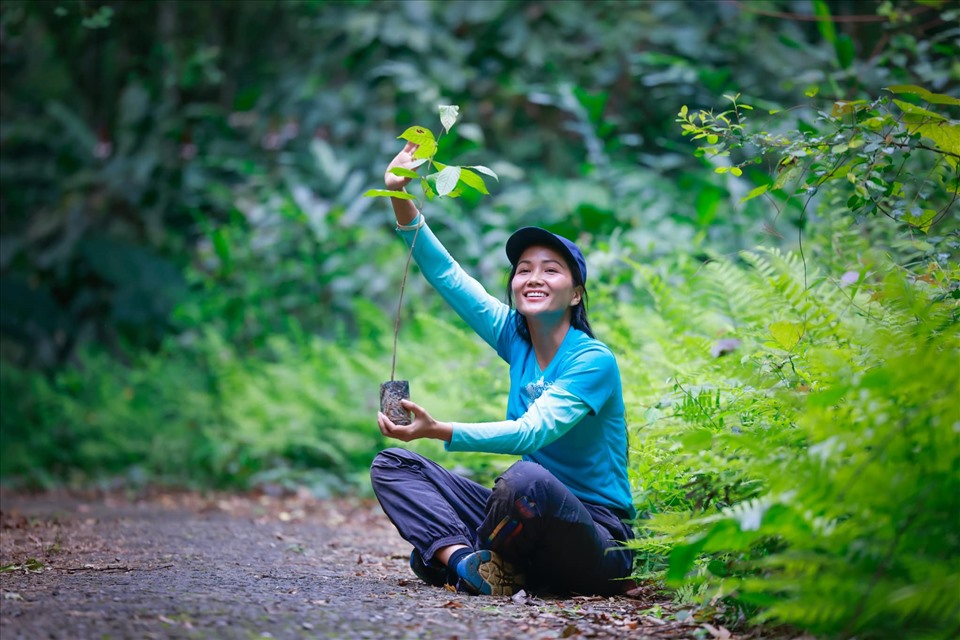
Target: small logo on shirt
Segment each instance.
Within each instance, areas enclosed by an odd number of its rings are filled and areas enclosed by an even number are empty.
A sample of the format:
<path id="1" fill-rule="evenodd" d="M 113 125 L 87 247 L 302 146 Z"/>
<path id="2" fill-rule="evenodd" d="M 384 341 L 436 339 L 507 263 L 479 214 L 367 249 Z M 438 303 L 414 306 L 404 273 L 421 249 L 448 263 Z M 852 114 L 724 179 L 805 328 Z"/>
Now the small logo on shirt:
<path id="1" fill-rule="evenodd" d="M 521 395 L 528 405 L 533 404 L 552 383 L 545 382 L 542 376 L 537 381 L 529 383 L 523 386 L 521 390 Z"/>

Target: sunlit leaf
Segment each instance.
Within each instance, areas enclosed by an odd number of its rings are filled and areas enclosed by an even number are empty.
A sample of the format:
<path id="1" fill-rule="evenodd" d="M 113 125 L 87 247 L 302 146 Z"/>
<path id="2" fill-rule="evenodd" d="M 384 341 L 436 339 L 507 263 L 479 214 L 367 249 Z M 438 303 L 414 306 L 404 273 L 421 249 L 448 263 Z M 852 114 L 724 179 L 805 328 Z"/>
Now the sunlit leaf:
<path id="1" fill-rule="evenodd" d="M 942 121 L 947 120 L 944 116 L 909 103 L 895 99 L 893 102 L 905 113 L 904 121 L 913 124 L 921 124 L 931 120 Z"/>
<path id="2" fill-rule="evenodd" d="M 437 144 L 432 138 L 421 143 L 419 147 L 414 153 L 413 157 L 416 159 L 429 159 L 437 152 Z"/>
<path id="3" fill-rule="evenodd" d="M 465 184 L 483 194 L 488 195 L 489 193 L 482 178 L 480 176 L 466 168 L 461 168 L 460 176 L 459 179 Z"/>
<path id="4" fill-rule="evenodd" d="M 739 201 L 742 203 L 751 200 L 757 197 L 762 195 L 768 191 L 770 184 L 766 185 L 762 185 L 753 189 L 745 196 Z"/>
<path id="5" fill-rule="evenodd" d="M 436 193 L 431 185 L 429 180 L 424 176 L 421 180 L 421 187 L 425 195 L 428 200 L 432 200 L 436 197 Z"/>
<path id="6" fill-rule="evenodd" d="M 405 200 L 412 200 L 416 198 L 413 195 L 405 192 L 382 189 L 373 189 L 366 191 L 363 195 L 363 197 L 390 197 Z"/>
<path id="7" fill-rule="evenodd" d="M 914 85 L 897 85 L 886 88 L 889 91 L 896 94 L 909 94 L 916 95 L 925 101 L 932 104 L 960 105 L 960 98 L 958 98 L 944 94 L 934 93 L 922 87 Z"/>
<path id="8" fill-rule="evenodd" d="M 432 132 L 427 128 L 419 126 L 412 126 L 403 132 L 397 139 L 403 139 L 418 145 L 423 145 L 435 141 L 435 138 Z"/>
<path id="9" fill-rule="evenodd" d="M 402 177 L 411 178 L 417 178 L 418 174 L 414 171 L 403 167 L 394 167 L 389 170 L 389 173 Z"/>
<path id="10" fill-rule="evenodd" d="M 775 342 L 786 351 L 790 351 L 796 347 L 804 333 L 804 327 L 797 323 L 782 321 L 770 324 L 768 329 Z"/>

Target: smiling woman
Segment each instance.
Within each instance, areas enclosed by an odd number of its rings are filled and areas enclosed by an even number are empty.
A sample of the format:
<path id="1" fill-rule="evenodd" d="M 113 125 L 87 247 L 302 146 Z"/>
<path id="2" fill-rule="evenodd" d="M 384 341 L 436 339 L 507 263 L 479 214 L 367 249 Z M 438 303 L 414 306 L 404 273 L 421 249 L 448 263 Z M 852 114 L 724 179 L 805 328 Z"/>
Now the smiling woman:
<path id="1" fill-rule="evenodd" d="M 371 468 L 371 481 L 380 504 L 401 535 L 415 547 L 410 560 L 414 573 L 436 587 L 448 584 L 469 593 L 510 595 L 521 587 L 563 592 L 610 594 L 622 591 L 632 570 L 633 553 L 622 544 L 634 537 L 629 522 L 635 515 L 627 473 L 627 443 L 620 373 L 611 350 L 595 338 L 587 320 L 587 269 L 583 254 L 574 242 L 536 226 L 515 231 L 505 246 L 511 268 L 507 305 L 494 298 L 449 255 L 409 198 L 391 198 L 401 237 L 412 247 L 412 254 L 427 279 L 459 315 L 509 365 L 510 387 L 506 420 L 478 424 L 436 421 L 424 408 L 405 399 L 401 404 L 414 415 L 410 425 L 399 425 L 380 412 L 377 421 L 382 434 L 405 442 L 421 438 L 441 439 L 448 451 L 479 451 L 523 456 L 488 489 L 406 449 L 392 448 L 378 454 Z M 411 178 L 396 168 L 414 169 L 417 145 L 411 142 L 390 163 L 384 176 L 387 189 L 401 193 Z"/>

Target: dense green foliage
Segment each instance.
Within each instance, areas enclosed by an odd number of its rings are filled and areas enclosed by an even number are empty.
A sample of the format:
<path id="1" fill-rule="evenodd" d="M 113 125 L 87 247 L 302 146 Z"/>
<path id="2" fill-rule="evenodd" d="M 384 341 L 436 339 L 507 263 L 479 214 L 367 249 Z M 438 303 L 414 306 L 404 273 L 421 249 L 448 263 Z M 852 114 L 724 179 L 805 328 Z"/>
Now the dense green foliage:
<path id="1" fill-rule="evenodd" d="M 234 488 L 307 486 L 317 494 L 367 490 L 367 464 L 386 442 L 375 429 L 376 388 L 390 373 L 395 311 L 406 255 L 385 202 L 360 197 L 382 186 L 382 173 L 408 126 L 435 124 L 438 104 L 460 105 L 459 122 L 440 139 L 438 175 L 450 167 L 487 167 L 500 181 L 449 195 L 423 204 L 431 225 L 456 258 L 495 293 L 505 286 L 504 240 L 515 227 L 535 223 L 579 239 L 591 267 L 591 323 L 620 361 L 631 434 L 631 476 L 639 511 L 637 576 L 660 581 L 700 614 L 792 625 L 829 637 L 947 637 L 960 626 L 952 596 L 960 589 L 960 418 L 955 399 L 960 389 L 960 221 L 957 212 L 960 59 L 958 11 L 948 2 L 501 2 L 105 3 L 4 1 L 0 8 L 0 150 L 0 402 L 0 476 L 5 484 L 154 483 Z M 440 418 L 482 420 L 503 417 L 507 381 L 502 365 L 415 275 L 407 281 L 396 370 L 419 402 Z M 444 454 L 436 442 L 413 445 L 488 483 L 511 460 L 499 456 Z"/>

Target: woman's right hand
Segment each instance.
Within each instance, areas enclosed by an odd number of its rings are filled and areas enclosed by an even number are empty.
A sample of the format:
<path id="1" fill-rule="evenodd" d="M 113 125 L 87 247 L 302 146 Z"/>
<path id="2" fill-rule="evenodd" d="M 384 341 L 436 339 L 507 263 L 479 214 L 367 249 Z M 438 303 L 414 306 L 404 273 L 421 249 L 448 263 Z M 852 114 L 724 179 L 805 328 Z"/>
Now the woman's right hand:
<path id="1" fill-rule="evenodd" d="M 411 169 L 415 161 L 414 154 L 418 148 L 418 145 L 408 141 L 404 147 L 394 158 L 389 164 L 385 173 L 384 180 L 386 188 L 393 191 L 400 191 L 404 189 L 411 179 L 390 173 L 390 170 L 396 167 Z"/>

